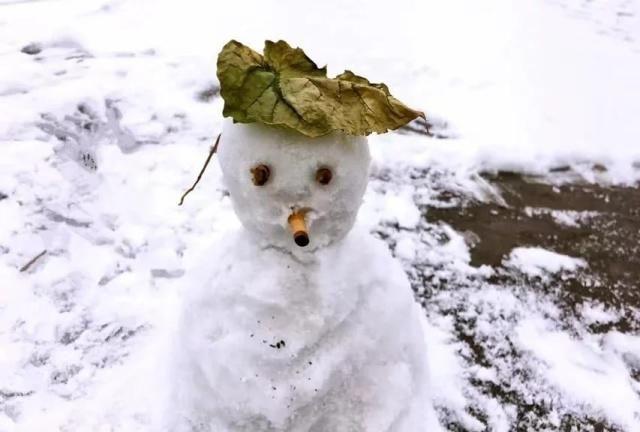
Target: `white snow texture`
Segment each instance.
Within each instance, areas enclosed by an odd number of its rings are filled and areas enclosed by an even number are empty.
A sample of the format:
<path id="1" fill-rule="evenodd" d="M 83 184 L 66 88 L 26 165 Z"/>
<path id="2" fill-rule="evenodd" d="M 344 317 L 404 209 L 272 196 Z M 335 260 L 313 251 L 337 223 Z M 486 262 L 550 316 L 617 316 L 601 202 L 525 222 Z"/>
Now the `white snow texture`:
<path id="1" fill-rule="evenodd" d="M 311 139 L 297 133 L 257 124 L 235 124 L 229 119 L 224 124 L 218 153 L 225 184 L 229 190 L 235 211 L 245 227 L 257 235 L 256 240 L 297 252 L 301 250 L 292 240 L 287 221 L 294 209 L 312 209 L 305 214 L 310 233 L 310 243 L 304 251 L 323 246 L 344 236 L 352 227 L 367 184 L 370 159 L 369 150 L 366 138 L 337 134 Z M 270 178 L 264 186 L 256 187 L 252 182 L 251 169 L 259 165 L 269 166 Z M 317 169 L 326 168 L 331 170 L 333 176 L 328 185 L 319 184 L 315 178 Z"/>
<path id="2" fill-rule="evenodd" d="M 192 431 L 337 431 L 424 431 L 429 413 L 434 421 L 427 390 L 427 361 L 421 311 L 414 298 L 406 275 L 385 244 L 358 228 L 349 234 L 365 190 L 369 164 L 367 140 L 335 134 L 316 140 L 271 127 L 225 123 L 220 147 L 220 164 L 237 213 L 249 232 L 243 229 L 219 239 L 198 270 L 190 275 L 174 350 L 177 356 L 174 399 L 167 410 L 179 416 L 167 430 Z M 296 245 L 287 229 L 288 214 L 299 208 L 307 208 L 311 241 L 308 249 Z M 264 186 L 252 184 L 251 168 L 257 164 L 269 165 L 271 176 Z M 318 184 L 314 173 L 323 166 L 335 172 L 329 185 Z"/>
<path id="3" fill-rule="evenodd" d="M 501 195 L 481 174 L 504 170 L 536 175 L 550 183 L 575 182 L 632 185 L 640 178 L 640 2 L 636 0 L 455 0 L 335 1 L 253 0 L 226 2 L 195 0 L 0 0 L 0 432 L 145 432 L 166 429 L 167 403 L 175 395 L 188 414 L 195 393 L 223 397 L 200 411 L 225 424 L 264 410 L 269 412 L 248 422 L 298 428 L 290 413 L 300 412 L 299 422 L 319 422 L 323 402 L 335 413 L 348 408 L 337 401 L 358 399 L 354 393 L 334 391 L 352 380 L 352 390 L 372 389 L 369 400 L 359 399 L 361 412 L 384 402 L 374 416 L 354 420 L 384 428 L 408 406 L 413 388 L 407 386 L 417 352 L 414 311 L 400 262 L 424 308 L 430 396 L 439 421 L 426 431 L 592 430 L 596 421 L 613 431 L 640 431 L 640 308 L 623 300 L 611 305 L 583 296 L 566 308 L 566 278 L 576 278 L 594 294 L 610 288 L 581 274 L 595 268 L 592 262 L 531 248 L 507 251 L 501 264 L 475 266 L 471 259 L 473 237 L 427 215 L 434 208 L 462 208 L 468 203 L 501 203 Z M 366 145 L 359 139 L 325 138 L 325 146 L 342 146 L 340 161 L 315 146 L 285 146 L 290 139 L 267 133 L 268 143 L 242 142 L 242 138 L 262 134 L 258 125 L 229 129 L 224 125 L 215 65 L 217 52 L 231 38 L 260 50 L 265 39 L 282 39 L 300 47 L 332 76 L 348 69 L 388 86 L 398 99 L 440 121 L 452 140 L 403 131 L 368 138 L 372 169 L 354 229 L 349 232 L 365 182 Z M 287 175 L 296 179 L 281 184 L 313 191 L 316 220 L 310 222 L 311 255 L 294 246 L 283 224 L 288 205 L 307 205 L 292 197 L 299 191 L 276 188 Z M 197 380 L 187 376 L 183 394 L 172 392 L 177 379 L 174 361 L 186 361 L 185 374 L 212 353 L 173 358 L 178 342 L 190 350 L 219 350 Z M 349 189 L 332 192 L 307 182 L 319 163 L 336 164 L 336 186 L 350 168 L 355 182 Z M 581 226 L 603 215 L 598 211 L 552 211 L 540 203 L 524 203 L 533 213 L 546 213 L 562 227 Z M 225 126 L 219 154 L 227 185 L 214 158 L 196 190 L 178 207 L 179 196 L 193 182 L 212 142 Z M 273 164 L 273 183 L 262 190 L 248 188 L 248 167 L 260 159 Z M 412 346 L 367 382 L 368 368 L 401 346 Z M 246 387 L 254 390 L 239 411 L 218 416 L 215 406 L 236 404 Z M 272 159 L 271 147 L 292 156 L 288 164 Z M 282 280 L 284 264 L 297 276 L 297 283 Z M 398 262 L 391 260 L 384 245 L 368 236 L 370 232 L 386 242 Z M 226 390 L 211 387 L 213 376 L 225 383 Z M 192 339 L 172 340 L 192 327 Z M 225 271 L 229 280 L 210 292 Z M 324 193 L 343 204 L 329 207 Z M 272 248 L 260 239 L 276 237 Z M 252 199 L 262 193 L 276 201 Z M 218 343 L 199 344 L 204 336 Z M 240 376 L 242 366 L 255 372 Z M 255 144 L 255 153 L 241 151 Z M 305 325 L 291 327 L 292 318 Z"/>

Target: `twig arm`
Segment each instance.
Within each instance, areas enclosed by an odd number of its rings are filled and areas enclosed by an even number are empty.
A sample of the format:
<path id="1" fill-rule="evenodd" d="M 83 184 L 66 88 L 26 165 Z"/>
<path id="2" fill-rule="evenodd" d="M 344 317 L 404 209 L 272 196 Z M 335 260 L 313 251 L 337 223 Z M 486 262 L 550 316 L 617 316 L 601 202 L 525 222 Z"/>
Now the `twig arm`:
<path id="1" fill-rule="evenodd" d="M 219 133 L 215 142 L 214 146 L 211 147 L 207 158 L 199 174 L 198 175 L 196 180 L 192 186 L 183 193 L 181 197 L 178 205 L 180 206 L 183 204 L 184 200 L 189 193 L 193 191 L 201 179 L 213 155 L 217 150 L 221 136 Z"/>

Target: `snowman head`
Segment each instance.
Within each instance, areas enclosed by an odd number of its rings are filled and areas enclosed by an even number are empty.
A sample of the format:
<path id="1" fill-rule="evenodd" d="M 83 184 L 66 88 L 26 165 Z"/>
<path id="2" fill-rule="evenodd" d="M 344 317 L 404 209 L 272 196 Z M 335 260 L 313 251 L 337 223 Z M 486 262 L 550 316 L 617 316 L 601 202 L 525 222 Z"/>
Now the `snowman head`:
<path id="1" fill-rule="evenodd" d="M 302 247 L 311 250 L 327 245 L 341 238 L 352 228 L 366 188 L 370 156 L 366 138 L 335 133 L 316 138 L 309 138 L 297 132 L 258 123 L 242 124 L 226 120 L 224 126 L 218 154 L 223 176 L 236 212 L 243 225 L 267 244 L 292 250 Z"/>
<path id="2" fill-rule="evenodd" d="M 223 116 L 232 119 L 225 123 L 219 149 L 219 160 L 236 212 L 244 226 L 270 244 L 296 250 L 300 247 L 312 249 L 326 245 L 344 236 L 352 227 L 366 187 L 370 157 L 365 136 L 396 129 L 425 114 L 408 107 L 392 96 L 386 85 L 373 83 L 347 70 L 333 78 L 327 76 L 326 67 L 319 68 L 300 48 L 293 48 L 284 41 L 266 41 L 262 55 L 233 39 L 224 46 L 218 57 L 217 74 L 224 103 Z"/>

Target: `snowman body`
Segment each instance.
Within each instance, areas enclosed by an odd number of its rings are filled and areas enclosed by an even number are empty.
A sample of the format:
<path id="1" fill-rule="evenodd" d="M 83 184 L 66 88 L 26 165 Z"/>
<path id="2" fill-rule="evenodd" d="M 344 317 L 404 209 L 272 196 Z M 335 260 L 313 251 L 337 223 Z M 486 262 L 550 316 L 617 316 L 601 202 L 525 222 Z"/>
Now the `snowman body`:
<path id="1" fill-rule="evenodd" d="M 295 133 L 259 125 L 241 125 L 226 123 L 219 151 L 221 167 L 234 207 L 244 227 L 218 241 L 200 268 L 192 273 L 185 297 L 175 350 L 177 379 L 172 408 L 175 417 L 172 430 L 199 431 L 381 432 L 386 431 L 418 432 L 425 430 L 429 408 L 426 355 L 420 310 L 414 300 L 406 275 L 384 244 L 353 224 L 367 183 L 369 156 L 366 139 L 339 135 L 310 140 Z M 304 208 L 309 230 L 310 244 L 303 249 L 295 244 L 286 224 L 289 213 Z M 251 169 L 258 164 L 269 166 L 270 179 L 259 187 L 251 182 Z M 330 184 L 316 184 L 314 173 L 321 168 L 330 168 L 333 174 Z"/>

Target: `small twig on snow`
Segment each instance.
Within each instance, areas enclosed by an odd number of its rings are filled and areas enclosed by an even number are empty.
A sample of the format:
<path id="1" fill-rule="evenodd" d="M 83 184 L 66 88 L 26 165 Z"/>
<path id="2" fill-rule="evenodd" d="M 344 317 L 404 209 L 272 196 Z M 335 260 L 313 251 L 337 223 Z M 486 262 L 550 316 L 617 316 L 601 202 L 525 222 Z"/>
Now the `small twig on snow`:
<path id="1" fill-rule="evenodd" d="M 184 200 L 189 193 L 193 191 L 201 179 L 214 153 L 216 153 L 221 136 L 219 133 L 215 142 L 214 146 L 211 147 L 207 158 L 196 180 L 192 186 L 187 190 L 183 194 L 178 205 L 180 206 L 183 204 Z"/>
<path id="2" fill-rule="evenodd" d="M 47 252 L 47 250 L 43 250 L 42 252 L 33 258 L 23 266 L 21 267 L 19 271 L 21 272 L 25 272 L 39 259 L 44 256 Z"/>

